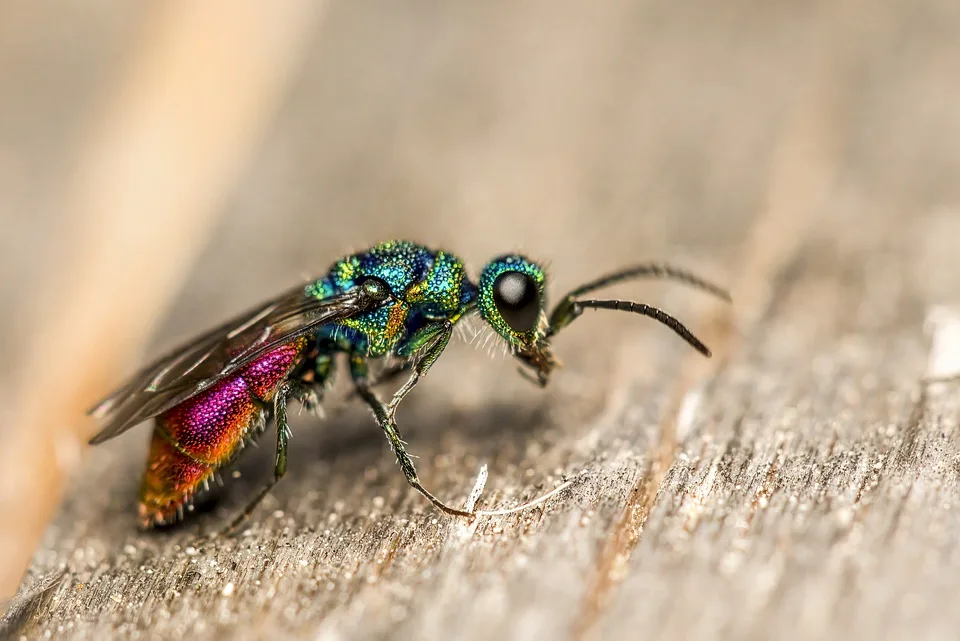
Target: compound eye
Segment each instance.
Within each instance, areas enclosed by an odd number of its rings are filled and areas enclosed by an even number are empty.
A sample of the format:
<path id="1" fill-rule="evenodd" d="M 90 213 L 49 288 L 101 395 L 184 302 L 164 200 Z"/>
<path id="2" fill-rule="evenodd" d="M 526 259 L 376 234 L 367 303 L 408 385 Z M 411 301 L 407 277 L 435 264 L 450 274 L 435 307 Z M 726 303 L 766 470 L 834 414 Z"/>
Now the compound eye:
<path id="1" fill-rule="evenodd" d="M 498 276 L 493 283 L 493 302 L 504 321 L 515 332 L 526 333 L 532 331 L 536 325 L 540 314 L 540 293 L 536 282 L 533 277 L 525 273 L 517 271 L 506 271 Z"/>

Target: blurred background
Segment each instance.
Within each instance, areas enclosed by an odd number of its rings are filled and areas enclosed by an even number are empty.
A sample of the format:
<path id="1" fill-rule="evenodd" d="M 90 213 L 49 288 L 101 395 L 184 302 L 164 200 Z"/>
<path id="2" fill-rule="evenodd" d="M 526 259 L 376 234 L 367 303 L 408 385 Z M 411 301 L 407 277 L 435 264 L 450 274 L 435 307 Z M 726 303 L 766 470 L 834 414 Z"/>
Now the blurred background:
<path id="1" fill-rule="evenodd" d="M 916 319 L 922 319 L 925 303 L 959 297 L 956 276 L 930 274 L 952 263 L 960 233 L 960 4 L 953 0 L 774 2 L 752 0 L 669 2 L 650 0 L 491 2 L 285 2 L 267 16 L 252 3 L 213 3 L 205 10 L 146 3 L 65 0 L 56 4 L 0 2 L 0 389 L 4 470 L 4 544 L 13 562 L 4 589 L 15 585 L 64 489 L 72 473 L 122 464 L 132 480 L 139 474 L 146 428 L 108 456 L 83 460 L 79 444 L 95 430 L 80 411 L 150 356 L 309 275 L 323 272 L 336 257 L 385 239 L 406 238 L 459 253 L 476 271 L 494 254 L 518 249 L 548 263 L 555 293 L 624 263 L 663 258 L 735 287 L 741 333 L 765 307 L 770 285 L 794 268 L 819 270 L 872 287 L 879 282 L 916 302 Z M 529 392 L 512 378 L 513 366 L 459 345 L 426 395 L 466 404 Z M 631 321 L 599 315 L 590 326 L 572 328 L 560 352 L 577 380 L 607 380 L 614 339 Z M 696 309 L 696 295 L 652 284 L 630 290 L 682 315 Z M 892 321 L 881 313 L 858 319 L 855 301 L 826 323 L 878 326 Z M 55 444 L 65 433 L 74 435 L 67 453 Z M 795 262 L 800 247 L 810 250 L 799 267 Z"/>

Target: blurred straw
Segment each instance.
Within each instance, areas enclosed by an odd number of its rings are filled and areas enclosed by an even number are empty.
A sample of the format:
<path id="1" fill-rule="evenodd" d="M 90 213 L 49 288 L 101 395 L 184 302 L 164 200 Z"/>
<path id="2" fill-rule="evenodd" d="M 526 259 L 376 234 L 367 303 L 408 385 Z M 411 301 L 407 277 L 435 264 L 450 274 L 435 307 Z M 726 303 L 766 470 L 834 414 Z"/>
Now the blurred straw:
<path id="1" fill-rule="evenodd" d="M 267 3 L 250 0 L 209 0 L 205 2 L 158 4 L 104 112 L 79 153 L 75 174 L 65 192 L 64 211 L 49 269 L 37 290 L 41 298 L 27 310 L 35 342 L 26 346 L 11 422 L 3 429 L 0 457 L 0 599 L 12 597 L 95 426 L 83 417 L 85 410 L 116 382 L 173 296 L 210 231 L 222 205 L 273 112 L 319 18 L 322 4 L 308 0 L 283 0 Z"/>

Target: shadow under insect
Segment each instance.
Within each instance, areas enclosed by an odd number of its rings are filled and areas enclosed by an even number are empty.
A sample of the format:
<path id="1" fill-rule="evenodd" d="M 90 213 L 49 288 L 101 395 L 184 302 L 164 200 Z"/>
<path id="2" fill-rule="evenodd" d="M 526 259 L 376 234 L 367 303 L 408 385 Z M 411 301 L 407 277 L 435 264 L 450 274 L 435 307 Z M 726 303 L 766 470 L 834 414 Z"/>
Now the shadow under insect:
<path id="1" fill-rule="evenodd" d="M 404 493 L 408 487 L 395 472 L 396 463 L 388 445 L 365 409 L 341 398 L 325 406 L 326 420 L 306 412 L 290 414 L 294 436 L 290 442 L 290 459 L 287 475 L 269 493 L 277 509 L 285 510 L 290 504 L 297 504 L 298 495 L 316 494 L 323 505 L 330 506 L 344 498 L 341 494 L 361 485 L 372 500 L 386 485 Z M 552 428 L 545 397 L 541 402 L 511 403 L 496 402 L 479 409 L 456 409 L 432 399 L 410 399 L 403 412 L 404 437 L 409 449 L 421 462 L 419 466 L 425 476 L 432 478 L 473 479 L 481 462 L 490 463 L 497 469 L 523 457 L 526 447 Z M 222 470 L 222 480 L 197 496 L 191 511 L 195 515 L 207 514 L 198 524 L 205 529 L 222 525 L 268 481 L 273 469 L 273 427 L 271 422 L 259 439 L 259 445 Z M 468 485 L 459 481 L 435 481 L 439 492 L 451 500 L 463 500 L 471 489 Z M 452 466 L 471 466 L 461 474 L 436 469 L 433 463 L 440 457 L 451 455 L 451 442 L 454 446 Z M 370 478 L 370 470 L 376 470 L 375 478 Z"/>

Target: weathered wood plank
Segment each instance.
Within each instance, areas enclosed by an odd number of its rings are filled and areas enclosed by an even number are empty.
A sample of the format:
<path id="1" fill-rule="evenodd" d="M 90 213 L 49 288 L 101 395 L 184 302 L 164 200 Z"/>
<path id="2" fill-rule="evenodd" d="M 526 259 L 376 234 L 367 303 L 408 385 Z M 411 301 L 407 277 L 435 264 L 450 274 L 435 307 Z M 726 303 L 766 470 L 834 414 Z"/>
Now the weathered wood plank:
<path id="1" fill-rule="evenodd" d="M 37 555 L 23 597 L 7 624 L 25 638 L 582 639 L 619 638 L 954 638 L 957 627 L 960 385 L 922 389 L 918 382 L 940 349 L 924 328 L 930 306 L 960 302 L 958 154 L 950 132 L 960 131 L 954 75 L 960 20 L 952 3 L 884 3 L 890 12 L 854 29 L 830 11 L 798 17 L 794 9 L 733 3 L 755 28 L 727 22 L 704 1 L 688 8 L 624 2 L 588 19 L 574 9 L 456 8 L 426 17 L 412 9 L 378 13 L 347 3 L 330 8 L 331 32 L 222 232 L 199 269 L 163 336 L 186 335 L 293 279 L 305 264 L 315 270 L 363 235 L 411 235 L 461 251 L 474 263 L 515 244 L 552 260 L 559 288 L 637 257 L 678 257 L 735 289 L 734 319 L 693 293 L 643 287 L 644 300 L 664 305 L 708 338 L 719 358 L 704 364 L 660 328 L 597 313 L 562 337 L 556 348 L 568 366 L 544 393 L 521 383 L 510 364 L 455 345 L 399 414 L 428 488 L 459 501 L 468 494 L 481 463 L 491 466 L 485 505 L 513 505 L 583 471 L 577 483 L 540 509 L 467 525 L 442 518 L 406 487 L 382 438 L 361 408 L 350 407 L 322 421 L 298 417 L 289 474 L 237 539 L 204 541 L 267 478 L 271 447 L 250 453 L 215 504 L 177 529 L 145 534 L 133 530 L 133 503 L 146 443 L 137 430 L 93 452 Z M 458 33 L 427 56 L 417 45 L 427 29 Z M 307 139 L 321 113 L 332 124 L 324 146 Z M 262 265 L 252 265 L 246 247 L 269 234 L 278 241 L 261 246 Z M 486 31 L 475 23 L 502 33 L 500 48 L 488 52 Z M 389 60 L 408 60 L 410 78 L 401 83 Z M 364 174 L 358 186 L 344 179 L 344 165 Z M 363 213 L 346 222 L 317 209 Z M 344 69 L 345 59 L 370 70 L 369 78 Z M 528 44 L 533 22 L 549 34 Z M 584 62 L 567 40 L 592 51 Z M 397 215 L 384 221 L 384 201 Z"/>

